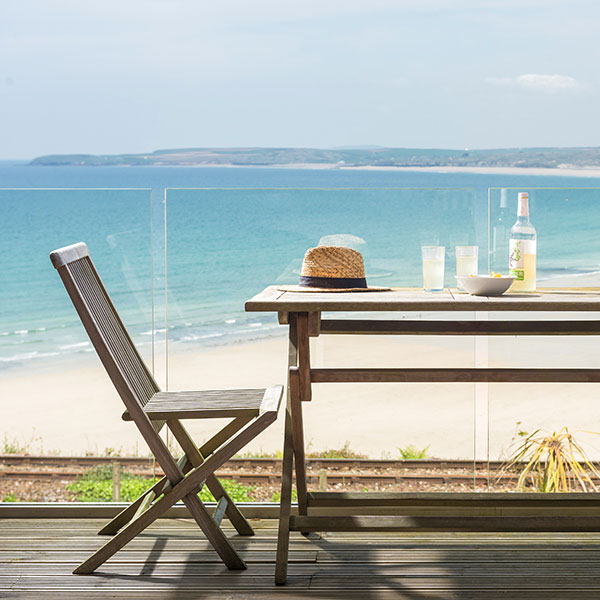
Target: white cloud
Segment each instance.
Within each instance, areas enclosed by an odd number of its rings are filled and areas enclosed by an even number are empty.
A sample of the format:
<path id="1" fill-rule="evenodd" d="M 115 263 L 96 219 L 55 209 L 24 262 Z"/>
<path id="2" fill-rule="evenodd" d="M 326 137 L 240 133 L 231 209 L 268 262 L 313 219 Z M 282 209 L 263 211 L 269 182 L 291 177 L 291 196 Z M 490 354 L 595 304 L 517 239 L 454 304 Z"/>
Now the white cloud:
<path id="1" fill-rule="evenodd" d="M 517 84 L 528 89 L 553 92 L 566 90 L 580 88 L 581 84 L 573 77 L 561 75 L 523 74 L 516 78 Z"/>
<path id="2" fill-rule="evenodd" d="M 530 73 L 521 75 L 514 77 L 490 77 L 486 78 L 486 82 L 492 85 L 511 87 L 519 87 L 528 90 L 550 93 L 581 89 L 585 86 L 576 79 L 570 76 L 554 74 L 538 74 Z"/>

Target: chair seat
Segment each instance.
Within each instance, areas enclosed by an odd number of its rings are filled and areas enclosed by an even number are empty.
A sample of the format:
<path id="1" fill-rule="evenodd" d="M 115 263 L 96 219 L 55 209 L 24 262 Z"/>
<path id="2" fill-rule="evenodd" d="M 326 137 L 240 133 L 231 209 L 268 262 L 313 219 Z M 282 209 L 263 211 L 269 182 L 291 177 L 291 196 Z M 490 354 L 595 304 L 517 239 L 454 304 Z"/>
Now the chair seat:
<path id="1" fill-rule="evenodd" d="M 215 418 L 231 418 L 243 416 L 250 417 L 258 416 L 265 396 L 266 388 L 258 389 L 207 390 L 199 391 L 156 392 L 142 409 L 152 420 Z M 124 413 L 123 420 L 131 420 L 128 413 Z"/>

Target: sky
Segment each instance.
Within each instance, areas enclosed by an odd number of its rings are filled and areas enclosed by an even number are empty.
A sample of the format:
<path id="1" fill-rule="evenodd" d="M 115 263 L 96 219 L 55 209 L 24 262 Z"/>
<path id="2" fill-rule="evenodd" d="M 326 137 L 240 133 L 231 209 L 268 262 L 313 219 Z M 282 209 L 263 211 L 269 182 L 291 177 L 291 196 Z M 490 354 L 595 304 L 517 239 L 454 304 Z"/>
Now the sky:
<path id="1" fill-rule="evenodd" d="M 426 148 L 474 148 L 600 145 L 600 0 L 100 0 L 0 0 L 0 159 L 18 159 L 58 153 L 139 153 L 164 148 L 254 146 L 336 147 L 371 145 Z"/>

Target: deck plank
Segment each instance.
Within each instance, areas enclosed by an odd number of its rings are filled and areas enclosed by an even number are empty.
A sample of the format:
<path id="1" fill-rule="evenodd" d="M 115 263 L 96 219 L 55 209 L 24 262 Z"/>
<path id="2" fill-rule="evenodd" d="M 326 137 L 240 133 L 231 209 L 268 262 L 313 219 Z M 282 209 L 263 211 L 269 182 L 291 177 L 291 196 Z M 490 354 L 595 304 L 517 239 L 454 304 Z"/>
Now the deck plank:
<path id="1" fill-rule="evenodd" d="M 306 538 L 296 532 L 291 536 L 288 586 L 281 588 L 273 585 L 277 530 L 275 521 L 255 521 L 256 536 L 248 539 L 238 535 L 227 525 L 225 529 L 234 546 L 250 566 L 245 572 L 228 572 L 191 519 L 161 519 L 105 564 L 92 576 L 75 576 L 70 573 L 79 562 L 103 543 L 104 537 L 95 535 L 103 521 L 87 519 L 61 520 L 0 519 L 0 598 L 68 599 L 143 598 L 153 599 L 230 598 L 253 600 L 274 598 L 375 599 L 431 598 L 437 600 L 509 600 L 558 598 L 562 600 L 600 598 L 600 533 L 584 532 L 553 533 L 435 532 L 351 532 L 329 533 Z"/>

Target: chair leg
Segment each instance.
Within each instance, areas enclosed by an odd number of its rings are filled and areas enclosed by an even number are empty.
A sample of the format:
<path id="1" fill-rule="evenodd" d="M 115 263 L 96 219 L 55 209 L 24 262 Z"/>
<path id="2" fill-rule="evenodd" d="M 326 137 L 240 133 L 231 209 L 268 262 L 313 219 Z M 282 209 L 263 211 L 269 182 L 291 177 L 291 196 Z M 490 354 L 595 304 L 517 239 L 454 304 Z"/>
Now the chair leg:
<path id="1" fill-rule="evenodd" d="M 276 413 L 268 413 L 260 416 L 248 427 L 211 456 L 200 466 L 196 468 L 186 477 L 173 486 L 171 490 L 158 499 L 144 512 L 140 516 L 125 527 L 91 556 L 74 570 L 73 574 L 85 574 L 92 573 L 96 569 L 164 513 L 167 509 L 180 500 L 192 495 L 197 488 L 218 468 L 273 422 L 276 418 Z M 204 530 L 202 523 L 204 519 L 200 514 L 195 500 L 184 501 L 200 527 Z M 207 536 L 213 534 L 213 527 L 217 526 L 197 499 L 210 522 Z M 237 564 L 233 559 L 228 562 L 235 568 L 245 568 L 240 558 Z M 197 514 L 200 520 L 196 519 Z"/>
<path id="2" fill-rule="evenodd" d="M 215 550 L 219 555 L 227 567 L 232 570 L 242 570 L 247 568 L 247 566 L 235 550 L 219 526 L 215 522 L 210 515 L 203 504 L 194 493 L 184 497 L 183 501 Z"/>
<path id="3" fill-rule="evenodd" d="M 172 487 L 167 477 L 164 476 L 147 490 L 132 503 L 103 527 L 98 533 L 98 535 L 115 535 L 121 528 L 134 519 L 139 508 L 145 502 L 148 495 L 152 493 L 157 497 L 169 491 Z M 182 458 L 179 465 L 184 475 L 191 470 L 193 465 L 183 457 Z"/>
<path id="4" fill-rule="evenodd" d="M 168 425 L 192 465 L 196 468 L 205 462 L 205 456 L 213 453 L 221 444 L 223 440 L 229 439 L 250 421 L 246 419 L 236 419 L 219 432 L 201 448 L 197 448 L 194 442 L 183 425 L 179 420 L 168 421 Z M 206 478 L 206 485 L 217 501 L 224 496 L 227 500 L 226 515 L 239 534 L 249 536 L 254 535 L 254 531 L 214 474 Z"/>
<path id="5" fill-rule="evenodd" d="M 254 531 L 250 524 L 241 512 L 233 500 L 229 496 L 216 476 L 212 475 L 206 478 L 206 485 L 217 501 L 219 501 L 223 496 L 227 501 L 227 507 L 225 513 L 227 517 L 240 536 L 254 536 Z"/>
<path id="6" fill-rule="evenodd" d="M 174 499 L 164 495 L 138 517 L 118 533 L 73 571 L 74 574 L 88 574 L 93 572 L 107 560 L 158 518 L 173 504 L 179 500 L 176 496 Z M 222 531 L 216 525 L 196 495 L 192 493 L 182 498 L 191 514 L 219 555 L 230 569 L 242 569 L 246 568 L 245 564 L 230 545 Z M 172 492 L 176 491 L 176 485 Z"/>
<path id="7" fill-rule="evenodd" d="M 99 530 L 98 535 L 114 535 L 124 526 L 131 521 L 140 506 L 148 495 L 153 492 L 159 495 L 159 490 L 163 490 L 168 481 L 166 477 L 164 477 L 141 495 L 133 502 Z"/>
<path id="8" fill-rule="evenodd" d="M 165 512 L 170 506 L 180 499 L 175 494 L 175 487 L 170 494 L 163 496 L 157 500 L 143 513 L 136 519 L 123 528 L 73 571 L 74 574 L 88 574 L 93 572 L 101 565 L 112 556 Z"/>

